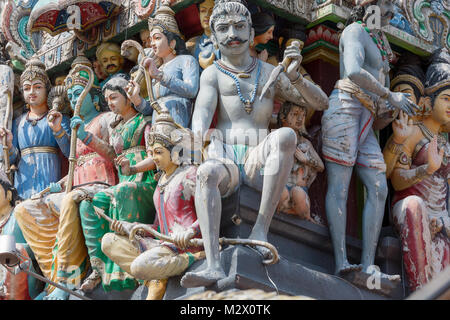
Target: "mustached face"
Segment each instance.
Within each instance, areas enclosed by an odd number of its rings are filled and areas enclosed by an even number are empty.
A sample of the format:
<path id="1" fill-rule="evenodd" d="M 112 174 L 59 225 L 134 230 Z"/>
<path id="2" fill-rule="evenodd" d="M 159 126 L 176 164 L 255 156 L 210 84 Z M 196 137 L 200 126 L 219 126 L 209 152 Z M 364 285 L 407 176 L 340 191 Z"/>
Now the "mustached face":
<path id="1" fill-rule="evenodd" d="M 254 39 L 254 30 L 253 30 L 245 17 L 240 15 L 227 15 L 220 18 L 215 22 L 213 40 L 218 46 L 222 54 L 226 56 L 229 55 L 239 55 L 249 50 L 249 43 Z"/>
<path id="2" fill-rule="evenodd" d="M 101 57 L 101 61 L 100 61 L 103 68 L 109 75 L 117 73 L 121 68 L 122 67 L 123 59 L 119 53 L 108 50 L 104 50 L 102 53 Z"/>

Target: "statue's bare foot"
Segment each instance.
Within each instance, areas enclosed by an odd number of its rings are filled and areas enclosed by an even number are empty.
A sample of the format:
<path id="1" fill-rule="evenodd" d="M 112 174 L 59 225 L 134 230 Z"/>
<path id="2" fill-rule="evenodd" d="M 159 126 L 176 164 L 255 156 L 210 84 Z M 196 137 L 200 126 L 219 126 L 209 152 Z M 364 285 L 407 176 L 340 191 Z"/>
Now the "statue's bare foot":
<path id="1" fill-rule="evenodd" d="M 101 283 L 102 279 L 101 280 L 101 275 L 98 271 L 94 270 L 93 271 L 84 281 L 80 288 L 80 290 L 86 293 L 91 292 Z"/>
<path id="2" fill-rule="evenodd" d="M 187 272 L 182 278 L 180 282 L 181 286 L 188 288 L 205 286 L 209 286 L 226 277 L 226 274 L 221 270 L 207 269 L 197 272 Z"/>
<path id="3" fill-rule="evenodd" d="M 400 275 L 391 275 L 381 272 L 377 266 L 370 266 L 361 271 L 369 275 L 373 278 L 373 277 L 377 277 L 380 279 L 384 279 L 393 282 L 399 282 L 402 280 L 401 279 Z"/>
<path id="4" fill-rule="evenodd" d="M 69 296 L 69 293 L 61 289 L 57 288 L 54 289 L 53 292 L 44 297 L 43 300 L 68 300 Z"/>
<path id="5" fill-rule="evenodd" d="M 339 275 L 343 275 L 352 272 L 357 271 L 361 271 L 362 269 L 362 265 L 360 264 L 351 264 L 347 262 L 345 262 L 341 267 L 337 268 L 337 270 L 336 274 Z"/>

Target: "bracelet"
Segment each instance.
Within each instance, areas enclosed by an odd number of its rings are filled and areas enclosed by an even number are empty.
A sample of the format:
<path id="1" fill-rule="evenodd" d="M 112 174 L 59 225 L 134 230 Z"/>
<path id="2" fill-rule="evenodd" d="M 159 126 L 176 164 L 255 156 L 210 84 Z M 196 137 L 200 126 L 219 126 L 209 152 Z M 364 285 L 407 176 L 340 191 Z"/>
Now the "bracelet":
<path id="1" fill-rule="evenodd" d="M 297 79 L 296 79 L 292 81 L 291 80 L 291 84 L 293 84 L 293 85 L 298 83 L 299 82 L 301 81 L 299 80 L 303 80 L 301 73 L 298 73 L 298 75 Z"/>
<path id="2" fill-rule="evenodd" d="M 395 143 L 393 139 L 387 145 L 388 150 L 392 152 L 392 153 L 397 155 L 401 153 L 403 149 L 403 146 L 404 145 Z"/>
<path id="3" fill-rule="evenodd" d="M 130 166 L 130 175 L 134 175 L 138 172 L 137 171 L 135 166 Z"/>
<path id="4" fill-rule="evenodd" d="M 59 139 L 65 134 L 67 133 L 65 132 L 64 128 L 60 127 L 62 128 L 57 132 L 53 132 L 53 136 L 54 135 L 56 139 Z"/>
<path id="5" fill-rule="evenodd" d="M 93 138 L 93 134 L 89 132 L 87 132 L 87 137 L 81 141 L 87 146 L 88 145 L 89 145 Z"/>
<path id="6" fill-rule="evenodd" d="M 416 168 L 416 174 L 414 178 L 415 183 L 417 183 L 421 181 L 424 178 L 430 175 L 427 171 L 428 167 L 428 164 L 426 164 L 421 166 L 420 166 Z"/>

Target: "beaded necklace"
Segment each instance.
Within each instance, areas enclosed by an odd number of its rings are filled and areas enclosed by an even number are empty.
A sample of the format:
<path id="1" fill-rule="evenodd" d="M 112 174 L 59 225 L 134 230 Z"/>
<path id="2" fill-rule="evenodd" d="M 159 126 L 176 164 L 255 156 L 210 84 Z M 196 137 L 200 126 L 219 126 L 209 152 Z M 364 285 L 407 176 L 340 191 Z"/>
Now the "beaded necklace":
<path id="1" fill-rule="evenodd" d="M 157 185 L 160 189 L 160 194 L 163 194 L 165 191 L 165 189 L 167 186 L 180 170 L 182 169 L 181 166 L 178 166 L 174 171 L 166 180 L 164 183 L 161 182 L 164 177 L 166 177 L 166 173 L 164 172 L 161 176 L 159 180 Z"/>
<path id="2" fill-rule="evenodd" d="M 387 58 L 387 51 L 383 39 L 380 39 L 372 33 L 372 31 L 368 28 L 366 24 L 361 21 L 357 21 L 357 23 L 361 24 L 361 25 L 366 31 L 370 36 L 378 48 L 382 57 L 382 58 L 384 62 Z"/>
<path id="3" fill-rule="evenodd" d="M 33 119 L 30 119 L 30 111 L 28 111 L 26 118 L 27 121 L 31 123 L 32 126 L 36 126 L 37 122 L 43 119 L 48 113 L 48 111 L 46 112 L 42 115 L 37 118 Z"/>
<path id="4" fill-rule="evenodd" d="M 251 69 L 249 73 L 254 69 L 255 60 L 257 63 L 257 73 L 255 81 L 255 87 L 250 95 L 250 99 L 245 99 L 242 94 L 238 77 L 236 74 L 238 72 L 229 68 L 225 69 L 223 65 L 218 63 L 217 61 L 214 61 L 216 68 L 223 73 L 231 77 L 234 81 L 236 85 L 237 89 L 238 95 L 244 106 L 245 111 L 249 114 L 252 112 L 253 108 L 252 104 L 254 103 L 258 86 L 260 76 L 261 66 L 261 62 L 255 58 L 248 69 L 244 72 Z"/>

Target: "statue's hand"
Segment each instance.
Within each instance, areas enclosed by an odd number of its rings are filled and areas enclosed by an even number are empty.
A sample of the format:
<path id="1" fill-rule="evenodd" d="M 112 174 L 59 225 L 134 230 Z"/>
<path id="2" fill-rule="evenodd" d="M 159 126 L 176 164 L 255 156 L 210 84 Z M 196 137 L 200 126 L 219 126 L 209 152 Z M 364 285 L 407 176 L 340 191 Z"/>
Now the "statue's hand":
<path id="1" fill-rule="evenodd" d="M 147 56 L 143 62 L 143 66 L 148 70 L 150 76 L 155 79 L 159 81 L 162 77 L 162 73 L 157 67 L 157 65 L 155 59 Z"/>
<path id="2" fill-rule="evenodd" d="M 7 145 L 10 150 L 12 147 L 13 135 L 11 131 L 5 128 L 1 127 L 0 128 L 0 137 L 3 138 L 6 134 Z"/>
<path id="3" fill-rule="evenodd" d="M 129 234 L 131 230 L 135 225 L 137 223 L 131 223 L 126 221 L 114 220 L 113 220 L 110 226 L 110 229 L 120 235 L 129 235 Z"/>
<path id="4" fill-rule="evenodd" d="M 392 90 L 389 94 L 387 99 L 389 104 L 390 104 L 393 108 L 401 110 L 405 112 L 410 116 L 416 115 L 416 111 L 420 110 L 420 108 L 410 100 L 407 98 L 411 95 L 407 93 L 397 92 L 392 92 Z"/>
<path id="5" fill-rule="evenodd" d="M 126 176 L 128 176 L 132 174 L 131 171 L 130 161 L 125 156 L 121 155 L 115 161 L 116 164 L 119 168 L 120 166 L 121 173 Z"/>
<path id="6" fill-rule="evenodd" d="M 60 184 L 58 183 L 56 183 L 52 182 L 52 184 L 51 182 L 49 186 L 50 188 L 50 193 L 58 193 L 62 191 L 62 188 Z"/>
<path id="7" fill-rule="evenodd" d="M 308 158 L 306 154 L 306 151 L 304 151 L 299 147 L 297 147 L 295 152 L 294 155 L 295 157 L 300 163 L 305 164 L 308 162 Z"/>
<path id="8" fill-rule="evenodd" d="M 84 140 L 87 136 L 87 132 L 85 130 L 85 126 L 83 121 L 79 116 L 75 116 L 71 118 L 71 120 L 70 125 L 72 130 L 78 127 L 77 136 L 80 140 Z"/>
<path id="9" fill-rule="evenodd" d="M 444 152 L 444 148 L 442 148 L 438 153 L 437 144 L 437 136 L 434 136 L 431 142 L 430 143 L 427 151 L 428 155 L 428 164 L 427 173 L 431 175 L 432 174 L 437 170 L 439 169 L 442 163 Z"/>
<path id="10" fill-rule="evenodd" d="M 268 53 L 266 49 L 265 49 L 258 54 L 258 58 L 263 61 L 266 62 L 268 58 Z"/>
<path id="11" fill-rule="evenodd" d="M 59 112 L 53 109 L 51 110 L 50 110 L 47 116 L 49 126 L 52 130 L 53 132 L 57 132 L 61 130 L 62 114 Z M 49 120 L 52 119 L 52 121 Z"/>
<path id="12" fill-rule="evenodd" d="M 400 111 L 398 119 L 397 119 L 392 122 L 393 134 L 393 139 L 396 144 L 403 144 L 406 140 L 408 137 L 412 135 L 414 129 L 413 124 L 413 120 L 409 118 L 407 114 L 402 111 Z"/>
<path id="13" fill-rule="evenodd" d="M 290 60 L 290 63 L 287 68 L 286 73 L 287 77 L 291 80 L 289 81 L 294 81 L 298 79 L 301 75 L 299 71 L 302 59 L 301 51 L 299 47 L 299 43 L 295 40 L 292 44 L 285 49 L 283 61 L 287 58 L 291 59 Z"/>
<path id="14" fill-rule="evenodd" d="M 174 230 L 174 232 L 172 235 L 175 245 L 179 248 L 183 250 L 187 248 L 188 246 L 189 240 L 193 238 L 195 235 L 195 230 L 191 228 L 187 228 L 189 229 L 178 230 Z"/>
<path id="15" fill-rule="evenodd" d="M 442 231 L 443 225 L 441 221 L 441 220 L 434 217 L 434 218 L 431 219 L 429 224 L 431 236 L 432 239 L 434 239 L 437 234 Z"/>
<path id="16" fill-rule="evenodd" d="M 126 91 L 127 96 L 135 106 L 138 106 L 141 102 L 140 89 L 141 89 L 139 84 L 135 81 L 134 80 L 130 80 L 125 88 L 125 93 Z"/>

